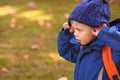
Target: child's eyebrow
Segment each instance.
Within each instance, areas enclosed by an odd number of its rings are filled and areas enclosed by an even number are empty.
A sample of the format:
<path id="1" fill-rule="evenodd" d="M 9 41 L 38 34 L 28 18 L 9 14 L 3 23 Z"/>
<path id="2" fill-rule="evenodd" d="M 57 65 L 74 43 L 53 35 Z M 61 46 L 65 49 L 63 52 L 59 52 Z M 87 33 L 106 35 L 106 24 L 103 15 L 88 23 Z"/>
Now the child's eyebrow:
<path id="1" fill-rule="evenodd" d="M 75 29 L 80 30 L 82 29 L 77 28 L 73 28 Z"/>
<path id="2" fill-rule="evenodd" d="M 75 29 L 80 30 L 82 29 L 72 27 L 72 29 Z"/>
<path id="3" fill-rule="evenodd" d="M 71 28 L 74 28 L 72 25 Z"/>

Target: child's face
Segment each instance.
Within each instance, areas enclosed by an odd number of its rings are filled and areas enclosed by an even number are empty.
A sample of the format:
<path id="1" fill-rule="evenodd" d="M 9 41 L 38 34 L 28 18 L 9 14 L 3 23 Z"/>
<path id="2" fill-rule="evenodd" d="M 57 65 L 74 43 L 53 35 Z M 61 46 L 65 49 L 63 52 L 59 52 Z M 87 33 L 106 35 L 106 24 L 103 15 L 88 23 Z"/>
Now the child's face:
<path id="1" fill-rule="evenodd" d="M 76 22 L 77 21 L 71 20 L 71 25 L 73 26 L 71 26 L 74 31 L 74 35 L 77 40 L 82 44 L 84 45 L 87 44 L 92 41 L 95 37 L 92 33 L 93 30 L 94 29 L 84 24 Z"/>

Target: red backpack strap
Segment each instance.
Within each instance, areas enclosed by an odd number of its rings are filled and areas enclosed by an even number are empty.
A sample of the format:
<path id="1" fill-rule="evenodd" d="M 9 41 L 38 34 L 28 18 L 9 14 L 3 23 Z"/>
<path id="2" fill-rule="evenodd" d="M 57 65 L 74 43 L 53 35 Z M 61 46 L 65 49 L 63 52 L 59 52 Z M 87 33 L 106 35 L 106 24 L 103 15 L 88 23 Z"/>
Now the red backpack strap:
<path id="1" fill-rule="evenodd" d="M 82 47 L 84 46 L 80 46 L 80 49 L 84 48 Z"/>
<path id="2" fill-rule="evenodd" d="M 118 80 L 120 80 L 120 76 L 117 69 L 116 65 L 112 59 L 112 55 L 110 47 L 106 46 L 104 46 L 102 50 L 102 56 L 104 65 L 107 73 L 110 80 L 113 80 L 113 76 L 117 76 Z"/>

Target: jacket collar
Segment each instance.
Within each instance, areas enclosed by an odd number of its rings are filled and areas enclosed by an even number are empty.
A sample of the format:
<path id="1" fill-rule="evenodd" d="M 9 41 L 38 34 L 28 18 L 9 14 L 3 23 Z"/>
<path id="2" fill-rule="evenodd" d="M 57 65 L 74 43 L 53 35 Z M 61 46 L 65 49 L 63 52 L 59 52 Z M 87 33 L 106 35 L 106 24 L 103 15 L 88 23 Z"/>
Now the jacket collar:
<path id="1" fill-rule="evenodd" d="M 91 52 L 89 51 L 95 50 L 100 51 L 104 45 L 105 44 L 96 37 L 94 40 L 94 41 L 87 45 L 86 52 Z"/>
<path id="2" fill-rule="evenodd" d="M 105 44 L 96 37 L 91 43 L 90 43 L 86 45 L 79 44 L 81 43 L 79 42 L 74 38 L 76 37 L 73 37 L 70 41 L 71 43 L 79 46 L 83 46 L 83 48 L 86 48 L 86 52 L 88 52 L 92 50 L 98 50 L 102 49 L 102 48 L 104 45 Z"/>

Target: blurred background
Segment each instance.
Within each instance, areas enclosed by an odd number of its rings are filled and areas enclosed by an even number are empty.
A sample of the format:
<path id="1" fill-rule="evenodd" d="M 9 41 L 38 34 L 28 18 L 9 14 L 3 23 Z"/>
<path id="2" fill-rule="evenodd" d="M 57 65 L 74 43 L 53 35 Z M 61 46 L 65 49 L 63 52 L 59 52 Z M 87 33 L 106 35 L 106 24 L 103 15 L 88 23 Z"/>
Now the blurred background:
<path id="1" fill-rule="evenodd" d="M 57 48 L 57 37 L 58 33 L 61 28 L 63 23 L 66 22 L 73 7 L 81 1 L 79 0 L 0 0 L 0 80 L 73 80 L 73 78 L 74 64 L 67 61 L 63 59 L 58 55 Z M 120 0 L 112 0 L 114 1 L 110 4 L 111 8 L 111 20 L 115 19 L 120 17 Z"/>

